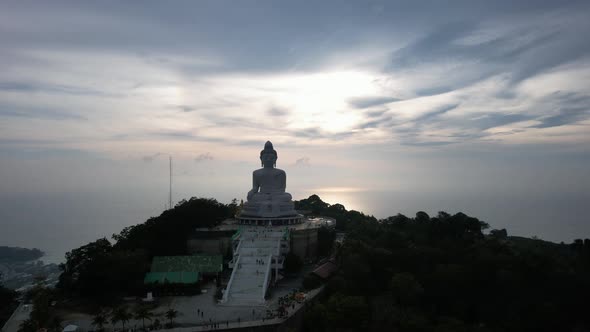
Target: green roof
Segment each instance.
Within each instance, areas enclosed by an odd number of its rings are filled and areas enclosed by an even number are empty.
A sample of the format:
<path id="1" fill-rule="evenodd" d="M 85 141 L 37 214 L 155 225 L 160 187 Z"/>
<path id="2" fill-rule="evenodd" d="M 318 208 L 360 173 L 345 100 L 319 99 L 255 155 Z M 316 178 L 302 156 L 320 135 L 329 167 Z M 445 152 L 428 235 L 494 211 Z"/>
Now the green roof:
<path id="1" fill-rule="evenodd" d="M 193 255 L 191 256 L 157 256 L 153 258 L 151 269 L 151 272 L 171 272 L 186 271 L 202 273 L 214 273 L 221 272 L 223 268 L 223 260 L 221 255 Z"/>
<path id="2" fill-rule="evenodd" d="M 183 271 L 179 272 L 148 272 L 144 279 L 144 284 L 153 283 L 157 282 L 160 283 L 177 283 L 186 284 L 197 283 L 199 279 L 199 274 L 196 272 L 192 272 Z"/>

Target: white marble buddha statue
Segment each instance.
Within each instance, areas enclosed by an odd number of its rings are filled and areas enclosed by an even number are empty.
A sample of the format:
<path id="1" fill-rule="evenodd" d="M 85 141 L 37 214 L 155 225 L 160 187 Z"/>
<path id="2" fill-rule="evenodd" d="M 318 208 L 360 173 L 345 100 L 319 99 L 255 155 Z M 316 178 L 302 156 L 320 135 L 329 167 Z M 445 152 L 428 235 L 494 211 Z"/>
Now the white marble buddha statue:
<path id="1" fill-rule="evenodd" d="M 253 188 L 247 193 L 247 202 L 245 203 L 241 213 L 242 216 L 248 216 L 268 218 L 287 216 L 292 216 L 297 214 L 295 210 L 291 195 L 285 191 L 286 187 L 286 174 L 283 170 L 276 168 L 277 152 L 274 150 L 271 142 L 267 141 L 263 150 L 261 151 L 260 156 L 263 168 L 253 171 Z"/>

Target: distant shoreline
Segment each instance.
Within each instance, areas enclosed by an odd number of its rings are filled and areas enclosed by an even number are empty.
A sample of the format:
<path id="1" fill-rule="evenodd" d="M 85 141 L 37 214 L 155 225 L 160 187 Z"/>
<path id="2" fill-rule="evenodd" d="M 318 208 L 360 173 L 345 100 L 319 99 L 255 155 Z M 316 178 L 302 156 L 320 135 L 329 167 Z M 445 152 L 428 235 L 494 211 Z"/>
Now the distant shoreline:
<path id="1" fill-rule="evenodd" d="M 45 256 L 45 252 L 37 248 L 31 248 L 33 249 L 18 247 L 0 246 L 0 262 L 9 263 L 23 263 L 38 260 Z"/>

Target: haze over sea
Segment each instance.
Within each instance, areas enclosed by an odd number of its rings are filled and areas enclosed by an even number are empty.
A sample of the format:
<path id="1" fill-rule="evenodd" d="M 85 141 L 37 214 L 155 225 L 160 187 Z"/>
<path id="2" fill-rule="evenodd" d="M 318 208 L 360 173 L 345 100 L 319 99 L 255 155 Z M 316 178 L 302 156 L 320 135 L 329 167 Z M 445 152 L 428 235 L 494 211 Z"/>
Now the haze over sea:
<path id="1" fill-rule="evenodd" d="M 46 263 L 63 263 L 65 252 L 101 237 L 109 237 L 114 233 L 118 233 L 124 227 L 142 222 L 151 216 L 157 216 L 163 211 L 166 200 L 166 187 L 158 191 L 83 193 L 67 193 L 52 195 L 2 197 L 0 213 L 0 244 L 9 246 L 38 247 L 47 253 L 42 259 Z M 440 211 L 455 213 L 460 211 L 490 223 L 491 228 L 507 228 L 510 235 L 537 236 L 546 240 L 570 243 L 574 238 L 590 237 L 590 226 L 585 205 L 588 201 L 588 196 L 556 194 L 526 195 L 506 193 L 483 193 L 475 195 L 467 193 L 454 193 L 450 194 L 384 191 L 340 191 L 336 188 L 315 192 L 325 201 L 333 204 L 339 202 L 349 209 L 353 209 L 382 218 L 400 213 L 410 216 L 421 210 L 433 215 Z M 228 204 L 233 197 L 242 198 L 236 187 L 236 194 L 217 193 L 216 198 Z M 175 197 L 212 196 L 195 189 L 191 192 L 175 193 Z M 305 198 L 312 193 L 296 192 L 295 199 Z"/>
<path id="2" fill-rule="evenodd" d="M 287 172 L 287 190 L 298 200 L 317 193 L 324 200 L 382 218 L 400 213 L 412 216 L 420 209 L 430 214 L 464 212 L 512 234 L 565 242 L 590 237 L 590 49 L 586 31 L 590 31 L 590 1 L 497 0 L 493 1 L 288 1 L 207 1 L 77 2 L 53 0 L 0 2 L 0 245 L 37 247 L 47 252 L 46 261 L 61 261 L 66 251 L 160 214 L 168 200 L 168 156 L 173 156 L 173 201 L 193 197 L 212 197 L 228 204 L 232 198 L 244 199 L 251 186 L 251 172 L 260 166 L 259 153 L 268 139 L 278 152 L 277 166 Z"/>

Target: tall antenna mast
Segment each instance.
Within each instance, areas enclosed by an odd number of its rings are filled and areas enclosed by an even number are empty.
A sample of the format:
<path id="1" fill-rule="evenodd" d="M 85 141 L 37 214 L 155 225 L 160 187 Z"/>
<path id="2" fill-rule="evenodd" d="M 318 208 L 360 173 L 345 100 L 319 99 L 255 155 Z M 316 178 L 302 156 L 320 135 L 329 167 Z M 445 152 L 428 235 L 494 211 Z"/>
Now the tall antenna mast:
<path id="1" fill-rule="evenodd" d="M 169 168 L 170 174 L 169 191 L 169 208 L 172 209 L 172 159 L 170 155 L 169 157 Z"/>

